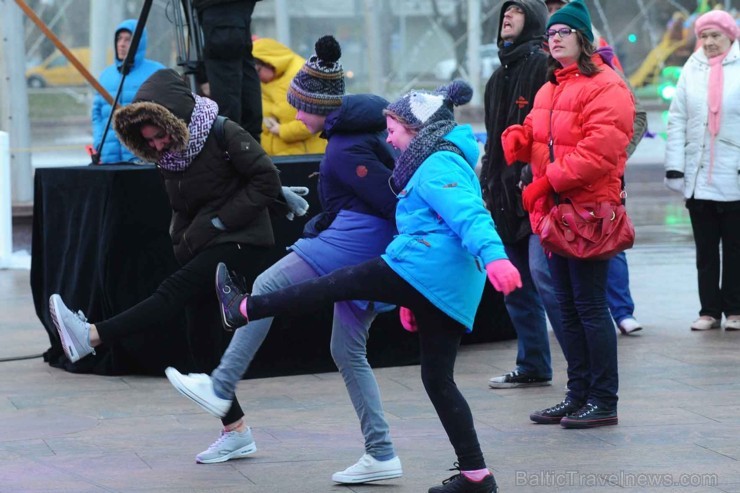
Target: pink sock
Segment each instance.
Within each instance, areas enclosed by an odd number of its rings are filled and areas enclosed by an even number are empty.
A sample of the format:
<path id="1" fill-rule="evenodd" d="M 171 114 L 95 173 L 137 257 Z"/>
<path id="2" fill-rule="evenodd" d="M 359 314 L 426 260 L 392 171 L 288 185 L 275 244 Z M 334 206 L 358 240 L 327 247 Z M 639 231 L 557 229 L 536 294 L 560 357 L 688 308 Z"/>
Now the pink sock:
<path id="1" fill-rule="evenodd" d="M 239 306 L 240 313 L 248 320 L 247 309 L 247 301 L 248 297 L 246 295 L 241 302 Z"/>
<path id="2" fill-rule="evenodd" d="M 474 482 L 479 482 L 492 473 L 486 468 L 483 469 L 467 471 L 461 471 L 462 474 L 468 479 Z"/>

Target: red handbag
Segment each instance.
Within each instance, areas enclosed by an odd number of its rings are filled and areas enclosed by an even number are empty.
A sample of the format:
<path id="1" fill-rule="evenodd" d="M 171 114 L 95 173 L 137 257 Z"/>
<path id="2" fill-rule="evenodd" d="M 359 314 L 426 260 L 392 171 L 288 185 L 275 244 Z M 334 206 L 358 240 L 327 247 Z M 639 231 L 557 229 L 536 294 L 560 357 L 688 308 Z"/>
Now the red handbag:
<path id="1" fill-rule="evenodd" d="M 543 218 L 540 224 L 540 241 L 545 250 L 565 257 L 594 260 L 606 260 L 633 246 L 635 237 L 634 227 L 623 204 L 616 204 L 609 202 L 599 202 L 576 205 L 571 202 L 565 202 L 554 206 Z"/>

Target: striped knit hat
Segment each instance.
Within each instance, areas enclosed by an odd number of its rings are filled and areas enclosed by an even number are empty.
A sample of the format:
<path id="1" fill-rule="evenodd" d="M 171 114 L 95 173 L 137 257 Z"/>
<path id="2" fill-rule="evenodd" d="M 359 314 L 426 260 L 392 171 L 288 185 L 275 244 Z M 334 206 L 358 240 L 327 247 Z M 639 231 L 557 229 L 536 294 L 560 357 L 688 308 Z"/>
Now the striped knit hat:
<path id="1" fill-rule="evenodd" d="M 288 102 L 298 110 L 311 114 L 325 116 L 340 107 L 345 90 L 344 73 L 341 65 L 338 61 L 341 56 L 341 47 L 334 37 L 329 34 L 320 38 L 315 45 L 315 55 L 311 56 L 291 82 L 287 96 Z"/>

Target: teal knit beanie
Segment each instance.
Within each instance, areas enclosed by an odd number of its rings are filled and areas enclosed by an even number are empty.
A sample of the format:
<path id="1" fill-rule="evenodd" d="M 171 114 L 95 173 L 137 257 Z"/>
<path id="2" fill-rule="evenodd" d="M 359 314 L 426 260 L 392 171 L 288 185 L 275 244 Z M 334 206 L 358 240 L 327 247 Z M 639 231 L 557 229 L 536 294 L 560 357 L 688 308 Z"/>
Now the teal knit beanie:
<path id="1" fill-rule="evenodd" d="M 547 24 L 547 29 L 556 24 L 564 24 L 581 32 L 592 44 L 594 41 L 594 37 L 590 15 L 588 9 L 582 0 L 573 0 L 557 11 L 551 16 Z"/>

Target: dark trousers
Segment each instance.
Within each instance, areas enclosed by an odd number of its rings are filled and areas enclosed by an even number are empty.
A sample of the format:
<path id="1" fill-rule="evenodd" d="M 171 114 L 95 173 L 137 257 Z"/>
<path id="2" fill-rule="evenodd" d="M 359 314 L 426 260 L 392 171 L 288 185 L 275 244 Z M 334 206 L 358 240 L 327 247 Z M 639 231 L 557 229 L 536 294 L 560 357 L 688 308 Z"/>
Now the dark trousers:
<path id="1" fill-rule="evenodd" d="M 199 15 L 204 37 L 204 65 L 210 88 L 210 97 L 219 105 L 219 114 L 225 116 L 238 123 L 260 143 L 262 115 L 261 89 L 252 54 L 251 25 L 251 18 L 255 5 L 255 0 L 243 0 L 241 1 L 207 7 Z"/>
<path id="2" fill-rule="evenodd" d="M 378 258 L 357 265 L 340 269 L 324 276 L 273 292 L 249 297 L 247 310 L 250 318 L 254 320 L 283 313 L 309 313 L 336 301 L 359 300 L 370 300 L 394 304 L 410 308 L 414 313 L 419 330 L 422 382 L 455 451 L 461 470 L 478 470 L 486 467 L 477 437 L 470 408 L 454 382 L 454 366 L 460 341 L 465 328 L 440 310 L 397 274 L 382 259 Z"/>
<path id="3" fill-rule="evenodd" d="M 686 200 L 686 206 L 689 212 L 696 249 L 696 265 L 698 273 L 698 289 L 701 306 L 700 315 L 708 315 L 720 320 L 723 313 L 727 316 L 732 315 L 740 315 L 740 201 L 724 202 L 692 199 Z"/>
<path id="4" fill-rule="evenodd" d="M 134 333 L 155 330 L 183 312 L 186 316 L 188 340 L 192 357 L 201 372 L 209 372 L 216 367 L 230 339 L 222 327 L 214 285 L 216 265 L 220 262 L 226 262 L 246 278 L 249 286 L 267 265 L 265 261 L 267 249 L 227 243 L 205 249 L 162 282 L 152 295 L 129 309 L 107 320 L 95 324 L 101 339 L 104 343 L 113 343 Z M 225 424 L 233 423 L 244 416 L 239 404 L 235 398 L 231 408 L 221 421 Z"/>
<path id="5" fill-rule="evenodd" d="M 617 350 L 616 334 L 606 299 L 606 288 L 609 260 L 590 261 L 568 258 L 553 254 L 548 259 L 556 296 L 560 303 L 562 322 L 562 336 L 560 341 L 568 366 L 568 396 L 576 401 L 589 402 L 604 408 L 617 409 L 618 375 Z"/>

